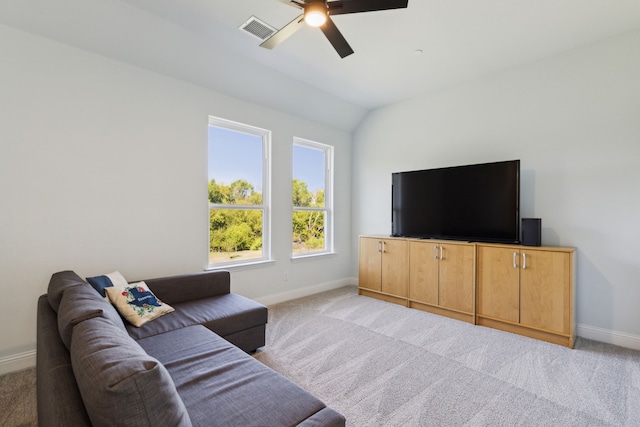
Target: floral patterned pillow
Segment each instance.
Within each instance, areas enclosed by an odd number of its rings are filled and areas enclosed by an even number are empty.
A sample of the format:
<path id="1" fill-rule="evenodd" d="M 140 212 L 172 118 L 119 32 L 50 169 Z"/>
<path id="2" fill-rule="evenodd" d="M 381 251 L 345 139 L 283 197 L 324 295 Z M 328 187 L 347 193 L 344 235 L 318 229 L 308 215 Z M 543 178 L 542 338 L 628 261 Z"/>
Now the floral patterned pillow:
<path id="1" fill-rule="evenodd" d="M 123 287 L 119 287 L 115 286 L 106 288 L 107 295 L 111 301 L 123 317 L 136 327 L 139 327 L 146 323 L 163 315 L 175 311 L 172 307 L 159 300 L 148 288 L 145 282 L 141 282 L 133 283 Z"/>

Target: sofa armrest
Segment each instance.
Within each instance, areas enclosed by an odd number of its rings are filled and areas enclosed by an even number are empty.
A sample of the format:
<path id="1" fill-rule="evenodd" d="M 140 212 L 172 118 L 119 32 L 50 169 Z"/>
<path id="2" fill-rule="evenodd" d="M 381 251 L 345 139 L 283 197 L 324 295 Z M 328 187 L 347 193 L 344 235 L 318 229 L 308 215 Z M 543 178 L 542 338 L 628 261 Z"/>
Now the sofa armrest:
<path id="1" fill-rule="evenodd" d="M 39 299 L 37 305 L 37 341 L 36 364 L 36 384 L 38 425 L 44 427 L 65 425 L 74 427 L 91 426 L 90 421 L 74 376 L 69 352 L 59 336 L 56 312 L 50 306 L 46 295 L 42 295 Z"/>
<path id="2" fill-rule="evenodd" d="M 153 293 L 164 302 L 170 305 L 209 297 L 222 295 L 230 293 L 230 273 L 227 271 L 209 271 L 205 272 L 144 280 Z"/>

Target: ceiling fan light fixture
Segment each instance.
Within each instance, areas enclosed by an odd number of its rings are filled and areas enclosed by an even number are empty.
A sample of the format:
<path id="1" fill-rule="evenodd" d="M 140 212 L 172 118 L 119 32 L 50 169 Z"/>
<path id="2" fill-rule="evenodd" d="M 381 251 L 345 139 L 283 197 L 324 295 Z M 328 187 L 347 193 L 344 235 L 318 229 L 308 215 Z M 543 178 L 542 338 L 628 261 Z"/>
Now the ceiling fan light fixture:
<path id="1" fill-rule="evenodd" d="M 332 19 L 334 15 L 352 14 L 356 13 L 408 8 L 408 0 L 277 0 L 278 2 L 287 4 L 303 12 L 263 42 L 260 46 L 265 48 L 272 49 L 277 46 L 294 33 L 306 25 L 319 28 L 341 58 L 344 58 L 355 53 Z"/>
<path id="2" fill-rule="evenodd" d="M 325 24 L 327 20 L 328 12 L 324 2 L 313 2 L 305 6 L 304 13 L 304 19 L 307 24 L 312 27 L 319 27 Z"/>

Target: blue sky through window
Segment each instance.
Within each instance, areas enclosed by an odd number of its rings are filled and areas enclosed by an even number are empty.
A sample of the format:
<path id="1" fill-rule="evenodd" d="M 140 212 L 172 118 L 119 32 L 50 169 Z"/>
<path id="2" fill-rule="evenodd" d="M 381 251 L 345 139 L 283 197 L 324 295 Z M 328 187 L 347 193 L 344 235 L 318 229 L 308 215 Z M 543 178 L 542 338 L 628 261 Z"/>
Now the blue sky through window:
<path id="1" fill-rule="evenodd" d="M 208 180 L 215 179 L 218 184 L 223 183 L 227 185 L 242 178 L 254 186 L 254 191 L 262 193 L 262 137 L 217 127 L 209 126 Z"/>
<path id="2" fill-rule="evenodd" d="M 322 150 L 293 144 L 293 178 L 305 182 L 309 190 L 314 193 L 319 189 L 325 189 L 325 166 L 324 151 Z"/>
<path id="3" fill-rule="evenodd" d="M 208 180 L 215 179 L 217 183 L 223 183 L 227 185 L 239 179 L 243 179 L 253 185 L 255 191 L 262 193 L 262 137 L 213 126 L 209 126 L 208 141 L 209 145 L 208 156 Z M 319 189 L 324 189 L 325 184 L 324 180 L 325 174 L 324 154 L 322 150 L 293 144 L 293 177 L 306 183 L 309 190 L 313 192 Z"/>

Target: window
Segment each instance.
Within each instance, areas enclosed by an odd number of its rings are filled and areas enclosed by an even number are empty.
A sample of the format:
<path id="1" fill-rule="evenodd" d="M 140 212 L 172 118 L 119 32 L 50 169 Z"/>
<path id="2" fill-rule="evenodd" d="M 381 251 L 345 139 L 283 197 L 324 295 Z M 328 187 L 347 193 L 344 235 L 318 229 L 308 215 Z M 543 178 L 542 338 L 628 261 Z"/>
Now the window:
<path id="1" fill-rule="evenodd" d="M 333 147 L 323 144 L 294 137 L 293 150 L 293 183 L 292 187 L 293 215 L 292 252 L 294 257 L 333 251 L 332 237 L 333 233 L 332 223 L 333 215 L 332 211 L 333 159 Z"/>
<path id="2" fill-rule="evenodd" d="M 209 266 L 229 265 L 266 260 L 270 259 L 270 232 L 269 189 L 270 181 L 269 160 L 271 131 L 214 117 L 209 117 L 208 148 L 208 193 L 210 225 L 209 230 Z"/>

